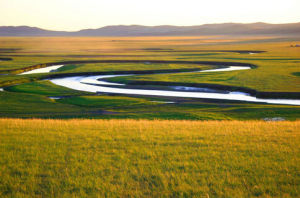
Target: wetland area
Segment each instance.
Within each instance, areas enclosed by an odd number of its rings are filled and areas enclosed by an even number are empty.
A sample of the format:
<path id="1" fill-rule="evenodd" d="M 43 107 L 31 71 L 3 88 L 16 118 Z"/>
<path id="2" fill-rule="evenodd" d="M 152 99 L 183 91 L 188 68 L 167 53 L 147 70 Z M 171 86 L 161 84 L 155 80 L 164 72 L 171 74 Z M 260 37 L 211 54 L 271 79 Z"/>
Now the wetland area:
<path id="1" fill-rule="evenodd" d="M 300 92 L 298 72 L 298 48 L 287 48 L 289 43 L 280 41 L 261 43 L 260 38 L 254 38 L 244 44 L 239 44 L 243 39 L 228 42 L 227 40 L 215 41 L 211 40 L 209 45 L 202 39 L 173 37 L 160 39 L 144 37 L 144 39 L 120 38 L 116 40 L 111 38 L 56 38 L 48 39 L 39 37 L 40 46 L 35 46 L 36 38 L 1 38 L 6 41 L 6 46 L 1 47 L 0 78 L 1 97 L 10 99 L 1 101 L 2 110 L 0 117 L 73 118 L 85 117 L 92 118 L 148 118 L 208 120 L 238 119 L 240 120 L 263 119 L 267 117 L 282 117 L 288 120 L 298 119 L 299 113 L 299 104 Z M 35 107 L 33 111 L 27 109 L 28 104 Z M 161 101 L 161 103 L 154 103 L 150 101 Z M 10 105 L 17 104 L 17 109 Z M 162 103 L 164 101 L 172 103 Z"/>

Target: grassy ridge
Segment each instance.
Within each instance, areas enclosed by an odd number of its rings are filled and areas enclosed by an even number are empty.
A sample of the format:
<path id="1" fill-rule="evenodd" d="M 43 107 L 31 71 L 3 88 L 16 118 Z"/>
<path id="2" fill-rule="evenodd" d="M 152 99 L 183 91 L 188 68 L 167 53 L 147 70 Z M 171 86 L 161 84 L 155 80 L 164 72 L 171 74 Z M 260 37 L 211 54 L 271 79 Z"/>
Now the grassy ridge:
<path id="1" fill-rule="evenodd" d="M 38 120 L 0 119 L 1 130 L 0 135 L 0 197 L 69 197 L 73 196 L 84 197 L 190 197 L 300 197 L 299 187 L 300 181 L 299 169 L 300 159 L 299 133 L 300 121 L 295 122 L 229 121 L 167 121 L 125 120 Z"/>

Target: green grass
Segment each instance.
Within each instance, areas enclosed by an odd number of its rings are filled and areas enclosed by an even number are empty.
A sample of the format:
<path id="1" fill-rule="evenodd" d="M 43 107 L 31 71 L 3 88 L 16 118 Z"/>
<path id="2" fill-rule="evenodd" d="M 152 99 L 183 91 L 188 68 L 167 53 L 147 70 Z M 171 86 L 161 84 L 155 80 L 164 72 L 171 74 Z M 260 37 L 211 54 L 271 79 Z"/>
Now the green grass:
<path id="1" fill-rule="evenodd" d="M 255 89 L 259 91 L 278 92 L 300 92 L 300 80 L 297 75 L 299 71 L 299 49 L 289 47 L 291 42 L 272 38 L 273 42 L 266 41 L 257 43 L 257 39 L 246 39 L 240 38 L 233 42 L 229 42 L 224 39 L 218 40 L 218 44 L 203 45 L 203 40 L 196 40 L 193 38 L 166 38 L 151 39 L 147 38 L 125 40 L 121 38 L 115 42 L 107 38 L 29 38 L 25 39 L 21 38 L 6 38 L 3 47 L 22 49 L 13 53 L 1 54 L 4 56 L 13 58 L 13 61 L 4 61 L 0 62 L 0 69 L 11 69 L 49 62 L 65 61 L 72 60 L 103 60 L 107 59 L 124 60 L 174 60 L 183 59 L 189 61 L 225 61 L 249 63 L 257 65 L 258 69 L 236 72 L 216 73 L 207 75 L 205 74 L 192 74 L 194 75 L 177 74 L 148 76 L 142 77 L 126 77 L 126 79 L 135 80 L 171 81 L 180 82 L 205 83 L 217 83 L 222 85 L 241 86 Z M 204 66 L 179 64 L 149 64 L 138 63 L 112 64 L 95 63 L 89 64 L 70 65 L 60 68 L 59 72 L 66 73 L 79 72 L 114 71 L 134 70 L 194 68 L 195 67 L 204 68 Z M 241 54 L 229 52 L 216 53 L 194 52 L 155 52 L 139 50 L 145 48 L 160 48 L 164 49 L 185 50 L 261 50 L 267 52 L 259 54 Z M 10 78 L 1 75 L 0 84 L 9 79 Z M 36 42 L 42 43 L 37 47 Z M 188 45 L 193 42 L 195 45 Z M 178 46 L 178 42 L 183 43 Z M 36 75 L 30 75 L 32 78 Z"/>
<path id="2" fill-rule="evenodd" d="M 136 98 L 121 97 L 115 96 L 114 97 L 108 96 L 81 96 L 79 97 L 65 98 L 58 101 L 61 103 L 67 104 L 71 104 L 84 107 L 100 108 L 104 108 L 121 109 L 125 107 L 129 107 L 134 108 L 144 107 L 147 105 L 153 105 L 158 104 L 144 99 Z"/>
<path id="3" fill-rule="evenodd" d="M 15 75 L 12 71 L 9 75 L 0 75 L 0 87 L 5 87 L 5 91 L 0 91 L 0 197 L 300 197 L 300 166 L 300 135 L 299 130 L 300 106 L 274 105 L 215 100 L 130 96 L 107 94 L 100 95 L 71 90 L 41 79 L 49 74 Z M 290 47 L 290 41 L 283 38 L 230 38 L 202 37 L 108 38 L 54 38 L 0 38 L 1 48 L 19 48 L 9 53 L 1 52 L 1 57 L 11 57 L 14 61 L 0 61 L 0 70 L 19 69 L 33 65 L 50 62 L 84 60 L 151 60 L 225 61 L 249 63 L 257 65 L 256 69 L 244 71 L 208 73 L 164 74 L 116 78 L 116 81 L 144 80 L 174 82 L 205 83 L 247 87 L 261 91 L 282 92 L 299 92 L 299 49 Z M 146 70 L 195 68 L 204 69 L 211 68 L 207 65 L 130 63 L 122 64 L 93 63 L 67 65 L 59 69 L 58 73 Z M 153 52 L 141 50 L 145 48 L 155 48 L 179 50 L 262 50 L 268 52 L 254 55 L 225 52 L 220 53 L 202 52 Z M 265 122 L 261 119 L 279 117 L 292 121 L 274 122 Z M 50 99 L 49 96 L 67 96 L 61 99 Z M 43 120 L 29 118 L 48 118 Z M 219 120 L 217 121 L 198 121 L 200 120 Z"/>
<path id="4" fill-rule="evenodd" d="M 204 83 L 252 88 L 259 91 L 276 92 L 300 92 L 299 65 L 299 49 L 289 47 L 290 41 L 272 38 L 230 38 L 226 39 L 210 38 L 175 37 L 166 37 L 148 38 L 143 38 L 0 38 L 0 42 L 4 45 L 0 48 L 19 48 L 15 51 L 10 53 L 1 53 L 1 57 L 11 57 L 14 61 L 0 61 L 0 70 L 22 68 L 30 65 L 61 61 L 92 60 L 150 60 L 178 60 L 182 58 L 186 61 L 224 61 L 248 63 L 258 65 L 256 69 L 241 71 L 206 73 L 165 74 L 119 77 L 111 80 L 121 82 L 128 82 L 133 80 L 142 81 L 156 81 L 190 83 Z M 229 119 L 245 120 L 250 119 L 261 119 L 267 117 L 282 117 L 289 120 L 299 119 L 299 106 L 273 105 L 242 103 L 226 101 L 215 101 L 150 97 L 106 96 L 85 96 L 93 94 L 75 91 L 52 84 L 48 81 L 40 81 L 41 78 L 46 78 L 48 74 L 12 75 L 0 75 L 0 87 L 6 87 L 7 92 L 0 93 L 0 117 L 79 118 L 99 118 L 172 119 L 212 120 Z M 211 67 L 206 65 L 186 64 L 110 63 L 92 63 L 90 64 L 71 64 L 60 68 L 57 73 L 97 72 L 143 70 L 176 69 L 196 68 L 207 69 Z M 220 50 L 261 50 L 267 52 L 259 54 L 242 54 L 230 52 L 216 52 Z M 141 50 L 145 48 L 155 48 L 179 50 L 183 52 L 154 52 Z M 51 100 L 45 96 L 74 96 L 58 100 Z M 152 103 L 158 100 L 176 101 L 174 104 Z M 184 52 L 184 50 L 207 50 L 211 52 Z"/>
<path id="5" fill-rule="evenodd" d="M 292 73 L 300 70 L 297 64 L 284 64 L 281 62 L 274 61 L 270 61 L 261 63 L 260 61 L 251 61 L 248 63 L 252 63 L 258 65 L 258 68 L 250 70 L 236 71 L 224 72 L 192 73 L 170 74 L 143 75 L 135 76 L 117 77 L 109 80 L 116 82 L 143 81 L 156 81 L 169 82 L 192 83 L 201 83 L 216 84 L 243 87 L 254 89 L 258 91 L 277 92 L 300 92 L 300 78 L 292 74 Z"/>
<path id="6" fill-rule="evenodd" d="M 41 95 L 52 96 L 64 96 L 77 95 L 90 94 L 86 92 L 82 92 L 74 90 L 73 90 L 60 86 L 55 85 L 49 81 L 36 81 L 34 82 L 26 83 L 18 85 L 5 88 L 5 90 L 13 92 L 19 92 L 35 94 Z"/>
<path id="7" fill-rule="evenodd" d="M 292 74 L 299 77 L 300 77 L 300 72 L 296 72 L 294 73 Z"/>
<path id="8" fill-rule="evenodd" d="M 200 100 L 151 97 L 137 97 L 119 96 L 113 95 L 109 96 L 103 95 L 79 96 L 69 95 L 63 90 L 66 88 L 50 84 L 50 89 L 42 89 L 50 83 L 45 81 L 19 85 L 16 90 L 13 86 L 11 89 L 19 92 L 0 92 L 0 97 L 4 99 L 0 101 L 0 117 L 44 118 L 91 118 L 106 119 L 115 118 L 152 119 L 176 119 L 184 120 L 188 119 L 195 120 L 254 120 L 273 117 L 282 117 L 288 120 L 294 120 L 299 119 L 300 107 L 295 106 L 254 104 L 226 102 L 219 103 L 211 101 Z M 64 96 L 69 96 L 69 97 L 57 100 L 50 99 L 45 96 Z M 36 90 L 29 93 L 23 93 L 18 90 L 25 91 L 29 85 L 31 90 Z M 173 104 L 163 103 L 163 101 L 170 102 L 176 102 Z M 51 90 L 52 87 L 55 92 Z"/>
<path id="9" fill-rule="evenodd" d="M 0 101 L 0 117 L 24 117 L 28 118 L 37 117 L 41 117 L 45 118 L 54 117 L 60 118 L 61 117 L 68 117 L 75 114 L 75 113 L 85 115 L 85 111 L 79 107 L 70 105 L 65 105 L 57 103 L 53 100 L 47 97 L 38 95 L 22 93 L 0 92 L 0 97 L 2 98 Z"/>
<path id="10" fill-rule="evenodd" d="M 0 197 L 7 197 L 300 197 L 299 186 L 300 142 L 299 122 L 249 122 L 227 121 L 220 122 L 170 121 L 103 120 L 30 120 L 0 119 L 1 130 L 0 137 Z"/>
<path id="11" fill-rule="evenodd" d="M 98 72 L 119 71 L 126 71 L 139 70 L 137 71 L 146 70 L 154 70 L 175 69 L 187 69 L 192 68 L 207 69 L 211 67 L 202 65 L 194 64 L 160 64 L 154 63 L 156 64 L 138 63 L 89 63 L 91 64 L 86 64 L 68 65 L 64 67 L 58 68 L 58 72 L 66 73 L 70 73 L 91 72 Z"/>

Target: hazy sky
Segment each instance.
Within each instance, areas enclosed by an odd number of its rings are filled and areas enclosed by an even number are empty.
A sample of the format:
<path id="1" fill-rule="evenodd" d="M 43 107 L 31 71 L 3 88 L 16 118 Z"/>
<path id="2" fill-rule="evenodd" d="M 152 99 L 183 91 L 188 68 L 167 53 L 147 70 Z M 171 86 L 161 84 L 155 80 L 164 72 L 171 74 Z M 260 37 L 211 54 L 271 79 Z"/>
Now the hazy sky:
<path id="1" fill-rule="evenodd" d="M 148 25 L 199 25 L 209 23 L 238 22 L 246 23 L 255 22 L 283 23 L 300 22 L 300 0 L 0 0 L 0 26 L 11 25 L 26 25 L 55 30 L 77 30 L 87 28 L 97 28 L 108 25 L 129 25 L 133 24 Z"/>

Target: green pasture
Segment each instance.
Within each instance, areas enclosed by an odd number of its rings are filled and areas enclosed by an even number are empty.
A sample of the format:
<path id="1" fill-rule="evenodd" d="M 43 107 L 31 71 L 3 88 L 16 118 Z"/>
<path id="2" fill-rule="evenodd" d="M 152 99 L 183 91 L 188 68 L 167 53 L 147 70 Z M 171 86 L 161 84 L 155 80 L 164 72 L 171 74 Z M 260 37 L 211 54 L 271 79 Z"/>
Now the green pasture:
<path id="1" fill-rule="evenodd" d="M 86 92 L 75 91 L 59 86 L 55 85 L 48 81 L 36 81 L 34 82 L 26 83 L 6 88 L 6 91 L 0 93 L 2 100 L 0 101 L 1 117 L 44 118 L 75 118 L 79 117 L 108 119 L 106 118 L 123 118 L 166 119 L 181 119 L 204 120 L 236 120 L 259 119 L 277 117 L 282 117 L 289 120 L 299 119 L 300 107 L 296 106 L 280 105 L 255 104 L 225 101 L 222 102 L 197 99 L 168 98 L 154 97 L 148 97 L 105 95 L 99 95 Z M 50 99 L 49 97 L 63 97 L 60 99 Z M 163 103 L 165 102 L 174 102 L 172 103 Z"/>
<path id="2" fill-rule="evenodd" d="M 261 119 L 267 117 L 282 117 L 290 120 L 299 119 L 299 107 L 284 105 L 272 105 L 196 99 L 183 99 L 128 96 L 100 95 L 76 91 L 57 86 L 46 80 L 49 74 L 18 75 L 8 70 L 19 69 L 20 73 L 24 67 L 51 62 L 94 60 L 145 60 L 140 63 L 104 63 L 72 64 L 66 65 L 49 75 L 58 73 L 63 74 L 87 72 L 106 72 L 175 69 L 186 69 L 197 68 L 201 70 L 213 68 L 213 66 L 200 64 L 171 64 L 151 63 L 151 60 L 164 60 L 235 62 L 252 64 L 258 67 L 249 70 L 225 72 L 203 73 L 196 72 L 192 73 L 141 75 L 111 78 L 110 81 L 126 83 L 133 81 L 173 82 L 182 83 L 201 83 L 249 88 L 263 92 L 300 92 L 300 81 L 299 74 L 300 52 L 298 48 L 291 48 L 289 44 L 295 44 L 297 40 L 285 41 L 281 39 L 251 38 L 233 38 L 206 42 L 205 39 L 187 38 L 167 38 L 121 38 L 117 39 L 109 38 L 0 38 L 1 48 L 15 48 L 15 51 L 2 50 L 0 57 L 12 58 L 12 61 L 0 61 L 0 87 L 4 87 L 5 91 L 0 93 L 1 105 L 1 117 L 54 117 L 68 118 L 72 117 L 113 118 L 178 119 L 191 119 L 195 120 L 216 119 L 237 119 L 241 120 L 252 119 Z M 252 54 L 233 52 L 228 51 L 237 51 L 242 50 L 265 51 L 264 53 Z M 64 98 L 56 100 L 49 99 L 48 96 L 61 96 Z M 162 100 L 171 101 L 176 103 L 168 103 L 150 102 Z"/>

